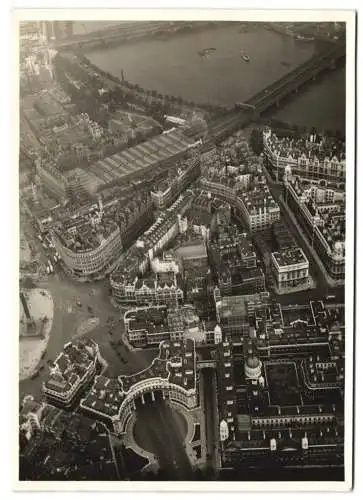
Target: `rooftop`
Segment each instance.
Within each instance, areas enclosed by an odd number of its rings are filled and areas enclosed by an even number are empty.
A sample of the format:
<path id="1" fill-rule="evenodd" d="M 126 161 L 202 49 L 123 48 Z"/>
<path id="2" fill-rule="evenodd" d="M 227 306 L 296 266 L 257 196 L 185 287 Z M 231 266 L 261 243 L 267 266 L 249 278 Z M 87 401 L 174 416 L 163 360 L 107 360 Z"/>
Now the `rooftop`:
<path id="1" fill-rule="evenodd" d="M 241 295 L 239 296 L 233 296 L 223 297 L 219 303 L 217 303 L 217 309 L 219 313 L 221 320 L 231 318 L 235 316 L 244 316 L 247 320 L 248 312 L 246 296 Z"/>
<path id="2" fill-rule="evenodd" d="M 59 238 L 63 245 L 75 252 L 83 252 L 95 249 L 105 240 L 119 228 L 127 228 L 143 211 L 145 206 L 149 201 L 149 196 L 141 191 L 132 197 L 115 199 L 105 204 L 101 203 L 91 205 L 85 210 L 77 212 L 71 216 L 60 220 L 54 225 L 54 233 Z"/>
<path id="3" fill-rule="evenodd" d="M 200 226 L 210 227 L 213 217 L 214 216 L 210 213 L 203 210 L 197 208 L 199 207 L 192 206 L 186 213 L 186 218 L 187 216 L 188 221 L 191 225 Z"/>
<path id="4" fill-rule="evenodd" d="M 278 209 L 278 205 L 272 196 L 270 190 L 266 185 L 261 185 L 263 186 L 257 187 L 250 191 L 238 193 L 240 198 L 242 199 L 246 208 L 250 215 L 256 215 L 260 213 L 260 209 L 263 212 Z"/>
<path id="5" fill-rule="evenodd" d="M 274 152 L 276 154 L 283 158 L 287 158 L 298 159 L 303 156 L 310 159 L 317 159 L 320 161 L 330 160 L 345 161 L 345 141 L 340 139 L 318 134 L 302 135 L 298 138 L 285 136 L 277 136 L 273 131 L 270 136 L 265 134 L 265 139 Z"/>
<path id="6" fill-rule="evenodd" d="M 309 387 L 314 389 L 341 388 L 344 386 L 344 366 L 339 367 L 337 362 L 330 359 L 332 358 L 322 359 L 318 356 L 311 355 L 309 359 L 303 360 L 301 366 L 303 371 L 305 384 Z"/>
<path id="7" fill-rule="evenodd" d="M 97 413 L 110 417 L 115 416 L 119 414 L 121 404 L 126 395 L 132 388 L 136 384 L 142 381 L 157 377 L 167 380 L 171 383 L 181 386 L 185 390 L 195 390 L 196 386 L 196 367 L 195 346 L 193 340 L 188 339 L 184 341 L 165 341 L 160 343 L 159 350 L 159 356 L 153 360 L 152 364 L 144 370 L 129 376 L 123 375 L 119 376 L 118 379 L 111 379 L 100 375 L 96 377 L 93 385 L 86 398 L 82 399 L 81 406 Z"/>
<path id="8" fill-rule="evenodd" d="M 167 308 L 164 306 L 157 306 L 153 307 L 138 308 L 135 310 L 126 311 L 125 315 L 125 319 L 128 323 L 128 331 L 134 331 L 141 330 L 146 331 L 150 333 L 157 332 L 170 331 L 167 318 L 168 314 Z"/>
<path id="9" fill-rule="evenodd" d="M 187 208 L 193 196 L 191 193 L 187 192 L 179 197 L 168 209 L 161 213 L 153 225 L 139 238 L 138 243 L 146 251 L 154 246 L 168 231 L 178 220 L 178 215 L 181 215 Z"/>
<path id="10" fill-rule="evenodd" d="M 297 264 L 308 264 L 309 262 L 301 248 L 297 247 L 293 247 L 289 248 L 283 249 L 281 251 L 272 253 L 272 257 L 277 263 L 279 267 L 283 267 L 292 265 Z"/>
<path id="11" fill-rule="evenodd" d="M 134 244 L 130 249 L 128 249 L 122 257 L 118 266 L 112 273 L 110 278 L 114 283 L 118 283 L 122 284 L 126 283 L 133 284 L 139 273 L 139 265 L 141 261 L 145 258 L 145 251 Z"/>
<path id="12" fill-rule="evenodd" d="M 139 307 L 126 312 L 124 318 L 128 325 L 127 328 L 129 332 L 140 330 L 145 331 L 149 335 L 165 332 L 178 332 L 199 325 L 199 318 L 196 314 L 194 308 L 191 306 L 186 305 L 176 308 L 168 308 L 165 306 Z"/>
<path id="13" fill-rule="evenodd" d="M 126 394 L 131 389 L 133 385 L 143 380 L 154 377 L 167 378 L 171 383 L 182 386 L 185 390 L 190 390 L 195 388 L 195 374 L 196 366 L 194 340 L 187 339 L 183 341 L 165 341 L 160 343 L 159 351 L 159 355 L 147 369 L 131 376 L 120 376 L 119 380 Z"/>
<path id="14" fill-rule="evenodd" d="M 66 344 L 62 353 L 56 359 L 50 369 L 50 376 L 43 384 L 43 389 L 48 390 L 55 391 L 61 394 L 64 394 L 78 386 L 83 378 L 87 375 L 90 369 L 95 363 L 98 353 L 98 346 L 92 339 L 86 338 L 85 338 Z"/>
<path id="15" fill-rule="evenodd" d="M 175 253 L 178 257 L 184 261 L 198 259 L 207 259 L 207 252 L 205 244 L 203 240 L 195 240 L 187 244 L 182 245 L 175 249 Z"/>
<path id="16" fill-rule="evenodd" d="M 94 383 L 86 397 L 81 400 L 81 406 L 93 411 L 103 414 L 103 415 L 111 417 L 118 414 L 120 406 L 124 398 L 124 395 L 121 387 L 117 379 L 113 379 L 100 375 L 95 378 Z"/>
<path id="17" fill-rule="evenodd" d="M 177 162 L 175 166 L 167 172 L 163 179 L 154 186 L 152 192 L 155 194 L 164 194 L 171 188 L 173 184 L 179 182 L 187 171 L 195 164 L 196 160 L 193 156 L 188 158 L 185 158 Z"/>
<path id="18" fill-rule="evenodd" d="M 183 135 L 180 131 L 176 130 L 168 134 L 162 134 L 146 141 L 136 146 L 99 161 L 87 167 L 87 172 L 91 172 L 95 177 L 99 179 L 99 187 L 105 187 L 109 184 L 127 177 L 131 175 L 133 176 L 140 171 L 151 168 L 155 165 L 162 161 L 170 159 L 179 154 L 188 150 L 188 146 L 192 144 L 191 140 Z"/>

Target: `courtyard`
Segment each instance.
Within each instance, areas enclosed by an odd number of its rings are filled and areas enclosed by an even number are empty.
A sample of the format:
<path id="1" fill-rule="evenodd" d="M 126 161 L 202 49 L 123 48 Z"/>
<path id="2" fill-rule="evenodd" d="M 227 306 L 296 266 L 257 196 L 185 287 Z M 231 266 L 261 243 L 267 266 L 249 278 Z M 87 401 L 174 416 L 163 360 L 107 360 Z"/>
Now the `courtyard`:
<path id="1" fill-rule="evenodd" d="M 294 362 L 280 363 L 282 362 L 266 362 L 265 365 L 266 380 L 269 393 L 270 405 L 287 406 L 293 406 L 302 404 L 299 387 L 298 375 L 296 365 Z"/>

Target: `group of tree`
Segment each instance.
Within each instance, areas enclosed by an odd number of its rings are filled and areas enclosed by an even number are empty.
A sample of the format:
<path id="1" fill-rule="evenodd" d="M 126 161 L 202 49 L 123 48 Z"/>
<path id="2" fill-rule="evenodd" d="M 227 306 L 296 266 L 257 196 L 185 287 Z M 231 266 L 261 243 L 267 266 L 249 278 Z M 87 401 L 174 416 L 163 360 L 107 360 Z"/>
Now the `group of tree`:
<path id="1" fill-rule="evenodd" d="M 69 87 L 69 81 L 64 83 L 64 76 L 65 72 L 70 73 L 75 80 L 84 84 L 86 86 L 82 90 L 82 95 L 85 106 L 90 104 L 86 102 L 86 95 L 109 105 L 111 110 L 120 105 L 124 105 L 128 103 L 144 108 L 146 113 L 159 121 L 163 122 L 163 115 L 172 113 L 179 114 L 183 108 L 198 109 L 206 111 L 211 115 L 218 115 L 226 111 L 225 107 L 209 104 L 197 105 L 193 100 L 185 100 L 181 96 L 163 95 L 155 90 L 145 89 L 139 85 L 130 82 L 124 79 L 117 78 L 110 73 L 99 69 L 81 54 L 71 62 L 60 54 L 55 62 L 56 68 L 56 75 L 62 83 Z M 72 96 L 75 92 L 74 88 L 68 88 L 68 94 Z M 100 90 L 105 87 L 106 92 L 100 95 Z"/>

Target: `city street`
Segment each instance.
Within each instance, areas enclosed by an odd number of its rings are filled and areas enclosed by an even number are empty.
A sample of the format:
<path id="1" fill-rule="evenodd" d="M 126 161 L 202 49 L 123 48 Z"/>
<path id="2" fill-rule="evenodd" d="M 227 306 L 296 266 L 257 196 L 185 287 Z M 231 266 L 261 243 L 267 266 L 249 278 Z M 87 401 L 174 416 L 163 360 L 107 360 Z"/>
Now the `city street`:
<path id="1" fill-rule="evenodd" d="M 300 228 L 297 227 L 289 213 L 280 201 L 282 199 L 283 191 L 282 185 L 275 182 L 268 170 L 264 167 L 264 173 L 270 190 L 275 200 L 279 202 L 282 218 L 286 223 L 296 241 L 305 253 L 309 261 L 310 267 L 310 274 L 318 284 L 317 289 L 300 292 L 296 294 L 287 294 L 283 300 L 283 296 L 278 296 L 281 302 L 295 300 L 291 298 L 296 295 L 298 297 L 306 295 L 308 297 L 318 297 L 322 298 L 322 296 L 333 293 L 341 298 L 336 301 L 344 302 L 344 286 L 331 287 L 327 280 L 327 274 L 315 251 L 312 247 L 308 237 L 304 234 L 302 234 Z"/>
<path id="2" fill-rule="evenodd" d="M 123 325 L 119 312 L 112 305 L 109 298 L 107 280 L 94 283 L 79 283 L 72 280 L 62 269 L 59 264 L 55 266 L 55 273 L 48 275 L 44 273 L 35 286 L 48 290 L 52 294 L 54 305 L 54 318 L 49 340 L 44 358 L 40 366 L 45 366 L 35 378 L 22 381 L 20 385 L 20 395 L 30 393 L 37 397 L 41 395 L 41 382 L 48 376 L 47 361 L 54 360 L 62 350 L 65 343 L 71 340 L 85 336 L 89 336 L 98 342 L 103 355 L 109 364 L 108 375 L 116 377 L 122 373 L 128 374 L 139 371 L 147 367 L 154 358 L 158 351 L 154 350 L 145 352 L 131 352 L 123 347 L 121 336 Z M 21 217 L 21 232 L 25 235 L 33 250 L 32 258 L 45 268 L 52 249 L 45 249 L 37 237 L 37 233 L 28 217 L 24 213 Z M 112 346 L 111 342 L 121 344 Z"/>
<path id="3" fill-rule="evenodd" d="M 216 397 L 216 380 L 215 373 L 213 369 L 208 368 L 208 369 L 201 370 L 201 377 L 203 377 L 203 384 L 204 394 L 200 396 L 203 397 L 203 402 L 205 418 L 206 432 L 207 458 L 207 466 L 215 470 L 217 465 L 218 432 L 218 423 L 216 420 L 217 411 L 216 404 L 217 404 Z"/>
<path id="4" fill-rule="evenodd" d="M 130 374 L 145 369 L 152 361 L 157 354 L 158 350 L 153 350 L 132 352 L 123 347 L 121 336 L 123 325 L 118 312 L 109 301 L 107 282 L 102 282 L 87 284 L 74 282 L 60 270 L 58 273 L 46 276 L 36 285 L 40 288 L 47 289 L 52 295 L 54 303 L 54 320 L 45 356 L 42 362 L 45 367 L 48 360 L 54 360 L 62 350 L 65 343 L 82 335 L 84 329 L 84 335 L 92 338 L 99 344 L 102 355 L 110 365 L 106 375 L 116 377 L 121 374 Z M 36 378 L 26 380 L 20 383 L 20 394 L 33 394 L 36 398 L 41 396 L 41 383 L 49 374 L 46 367 Z M 112 346 L 110 342 L 120 342 L 121 346 Z M 94 328 L 87 331 L 87 326 Z M 81 305 L 76 305 L 78 300 Z M 119 357 L 117 350 L 121 353 Z"/>
<path id="5" fill-rule="evenodd" d="M 134 433 L 135 441 L 144 449 L 157 455 L 160 467 L 165 474 L 168 480 L 189 480 L 193 479 L 193 470 L 188 457 L 183 443 L 186 435 L 186 423 L 181 414 L 177 411 L 169 407 L 162 398 L 160 392 L 155 392 L 156 401 L 152 402 L 150 393 L 145 395 L 145 404 L 143 405 L 140 400 L 136 400 L 137 410 L 137 420 L 134 429 Z"/>

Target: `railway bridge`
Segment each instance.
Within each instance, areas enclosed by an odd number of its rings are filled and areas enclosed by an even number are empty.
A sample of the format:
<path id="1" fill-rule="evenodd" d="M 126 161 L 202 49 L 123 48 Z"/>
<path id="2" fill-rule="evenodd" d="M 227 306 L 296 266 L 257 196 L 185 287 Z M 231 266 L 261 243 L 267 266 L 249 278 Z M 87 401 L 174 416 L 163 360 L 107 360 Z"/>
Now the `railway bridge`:
<path id="1" fill-rule="evenodd" d="M 279 106 L 282 100 L 292 94 L 296 93 L 305 85 L 313 81 L 324 71 L 335 68 L 336 64 L 345 57 L 346 50 L 345 43 L 341 41 L 329 47 L 327 50 L 317 54 L 307 61 L 267 87 L 259 92 L 236 109 L 230 111 L 210 124 L 210 135 L 215 139 L 222 139 L 236 130 L 246 125 L 255 119 L 264 112 L 275 106 Z"/>

